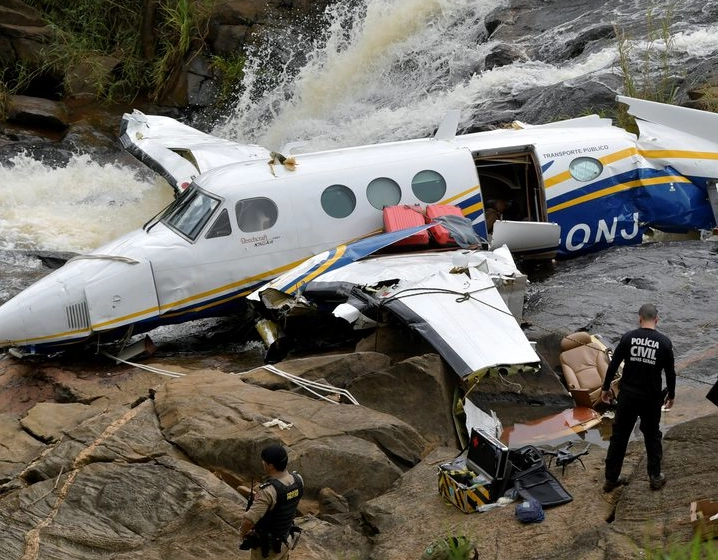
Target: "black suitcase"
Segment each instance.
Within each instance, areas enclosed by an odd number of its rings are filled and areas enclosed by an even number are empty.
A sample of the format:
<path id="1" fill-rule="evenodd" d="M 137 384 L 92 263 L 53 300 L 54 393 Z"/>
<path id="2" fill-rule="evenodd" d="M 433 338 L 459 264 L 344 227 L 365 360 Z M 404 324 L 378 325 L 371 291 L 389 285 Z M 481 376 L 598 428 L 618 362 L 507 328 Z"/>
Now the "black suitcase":
<path id="1" fill-rule="evenodd" d="M 509 452 L 512 466 L 511 480 L 518 494 L 525 499 L 534 498 L 545 508 L 560 505 L 572 501 L 572 497 L 548 469 L 542 453 L 533 446 L 525 446 Z"/>

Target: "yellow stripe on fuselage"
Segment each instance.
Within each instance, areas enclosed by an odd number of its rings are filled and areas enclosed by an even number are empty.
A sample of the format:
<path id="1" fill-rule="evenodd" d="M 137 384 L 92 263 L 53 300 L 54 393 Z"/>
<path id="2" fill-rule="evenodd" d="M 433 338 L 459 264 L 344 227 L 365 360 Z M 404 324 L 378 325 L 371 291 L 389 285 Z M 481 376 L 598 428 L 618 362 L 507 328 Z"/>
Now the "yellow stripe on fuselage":
<path id="1" fill-rule="evenodd" d="M 682 176 L 677 176 L 664 176 L 652 178 L 645 178 L 619 184 L 579 197 L 577 197 L 565 202 L 548 208 L 548 213 L 559 211 L 574 206 L 600 198 L 620 192 L 636 188 L 649 186 L 668 182 L 685 183 L 691 183 L 688 179 Z"/>
<path id="2" fill-rule="evenodd" d="M 596 192 L 585 195 L 548 208 L 549 213 L 561 210 L 619 192 L 635 188 L 651 186 L 668 182 L 685 183 L 690 183 L 689 179 L 680 175 L 674 175 L 651 178 L 644 178 L 611 186 Z M 605 165 L 633 156 L 640 156 L 647 160 L 656 159 L 718 159 L 718 153 L 681 150 L 638 150 L 634 146 L 596 159 Z M 546 190 L 571 179 L 570 171 L 566 170 L 544 181 Z"/>
<path id="3" fill-rule="evenodd" d="M 718 152 L 689 151 L 687 150 L 642 150 L 638 152 L 646 159 L 701 159 L 718 160 Z"/>
<path id="4" fill-rule="evenodd" d="M 701 159 L 718 160 L 718 152 L 693 151 L 685 150 L 640 150 L 634 147 L 630 147 L 602 157 L 597 159 L 604 165 L 610 164 L 632 156 L 640 156 L 647 160 L 656 159 Z M 544 181 L 545 188 L 547 189 L 571 179 L 570 171 L 566 170 Z"/>
<path id="5" fill-rule="evenodd" d="M 473 195 L 477 191 L 479 191 L 480 185 L 476 185 L 452 197 L 448 198 L 441 203 L 444 204 L 452 204 L 458 200 Z M 470 206 L 464 208 L 460 208 L 464 216 L 468 216 L 472 213 L 482 210 L 484 206 L 482 201 L 477 203 Z"/>
<path id="6" fill-rule="evenodd" d="M 112 325 L 122 324 L 132 320 L 146 315 L 150 316 L 167 309 L 181 305 L 186 305 L 231 290 L 248 285 L 253 286 L 261 280 L 275 277 L 298 265 L 306 259 L 301 259 L 278 268 L 245 278 L 235 282 L 159 306 L 159 308 L 153 307 L 109 320 L 101 323 L 91 325 L 92 330 L 106 329 Z M 202 311 L 248 295 L 254 289 L 249 287 L 244 290 L 221 299 L 192 309 L 192 313 Z M 172 313 L 165 313 L 165 317 L 172 317 L 184 314 L 188 311 L 180 311 Z M 53 335 L 52 338 L 62 335 Z"/>
<path id="7" fill-rule="evenodd" d="M 50 335 L 28 338 L 22 339 L 22 341 L 18 340 L 9 340 L 2 342 L 20 346 L 25 346 L 31 343 L 39 343 L 48 342 L 58 338 L 62 338 L 84 334 L 89 335 L 89 329 L 79 329 Z"/>
<path id="8" fill-rule="evenodd" d="M 336 250 L 335 256 L 324 263 L 313 272 L 294 284 L 286 288 L 285 292 L 289 294 L 293 294 L 301 284 L 309 282 L 324 272 L 333 264 L 343 256 L 346 251 L 347 247 L 346 245 L 341 245 Z"/>
<path id="9" fill-rule="evenodd" d="M 606 165 L 638 154 L 636 147 L 631 147 L 607 155 L 597 159 L 605 166 Z M 544 181 L 545 188 L 548 189 L 566 181 L 572 179 L 570 172 L 566 170 Z"/>

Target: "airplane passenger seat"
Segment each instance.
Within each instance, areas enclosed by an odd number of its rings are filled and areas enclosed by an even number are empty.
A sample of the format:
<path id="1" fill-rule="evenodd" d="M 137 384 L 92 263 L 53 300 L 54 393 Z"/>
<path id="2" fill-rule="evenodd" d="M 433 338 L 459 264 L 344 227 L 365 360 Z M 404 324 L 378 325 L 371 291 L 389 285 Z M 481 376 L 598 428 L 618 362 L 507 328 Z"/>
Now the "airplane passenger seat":
<path id="1" fill-rule="evenodd" d="M 605 378 L 610 359 L 610 349 L 597 337 L 585 332 L 577 332 L 563 337 L 560 345 L 561 352 L 559 357 L 567 387 L 571 393 L 578 406 L 594 407 L 600 403 L 601 387 Z M 620 376 L 620 371 L 611 383 L 614 395 L 617 395 Z"/>

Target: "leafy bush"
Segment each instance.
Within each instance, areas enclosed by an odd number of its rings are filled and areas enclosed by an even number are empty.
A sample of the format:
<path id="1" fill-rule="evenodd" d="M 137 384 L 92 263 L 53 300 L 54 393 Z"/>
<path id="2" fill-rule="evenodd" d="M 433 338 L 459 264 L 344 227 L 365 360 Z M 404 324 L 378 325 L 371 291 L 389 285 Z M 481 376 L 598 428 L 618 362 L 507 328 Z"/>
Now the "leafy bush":
<path id="1" fill-rule="evenodd" d="M 82 68 L 83 79 L 91 84 L 98 98 L 108 101 L 130 101 L 140 93 L 156 100 L 165 94 L 172 77 L 192 55 L 203 51 L 214 0 L 78 0 L 62 3 L 49 0 L 27 0 L 28 4 L 39 10 L 54 32 L 54 40 L 43 48 L 42 62 L 21 61 L 17 69 L 0 77 L 0 81 L 7 93 L 21 92 L 43 76 L 53 76 L 62 81 L 62 91 L 55 92 L 59 97 L 72 92 L 72 79 L 77 68 Z"/>

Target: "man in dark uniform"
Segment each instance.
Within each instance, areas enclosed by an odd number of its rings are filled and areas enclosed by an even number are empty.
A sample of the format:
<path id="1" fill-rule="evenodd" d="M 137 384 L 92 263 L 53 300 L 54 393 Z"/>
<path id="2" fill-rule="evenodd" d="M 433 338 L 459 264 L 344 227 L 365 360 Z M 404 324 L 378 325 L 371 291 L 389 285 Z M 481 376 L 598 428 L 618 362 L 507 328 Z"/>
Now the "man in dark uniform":
<path id="1" fill-rule="evenodd" d="M 294 533 L 299 531 L 293 523 L 299 501 L 303 494 L 303 481 L 299 473 L 287 471 L 288 456 L 286 450 L 280 445 L 275 444 L 264 448 L 261 453 L 263 468 L 268 477 L 253 493 L 248 487 L 239 487 L 240 493 L 250 497 L 250 505 L 243 517 L 239 531 L 243 542 L 240 548 L 251 549 L 250 560 L 286 560 L 289 556 L 289 551 L 295 538 Z"/>
<path id="2" fill-rule="evenodd" d="M 609 492 L 628 481 L 619 477 L 629 439 L 636 421 L 640 416 L 640 429 L 643 434 L 647 457 L 647 468 L 651 490 L 660 490 L 667 481 L 661 470 L 662 452 L 662 433 L 660 429 L 661 405 L 671 409 L 675 396 L 675 385 L 676 379 L 673 348 L 670 339 L 656 330 L 658 319 L 657 308 L 652 304 L 643 304 L 639 310 L 639 328 L 624 334 L 615 350 L 603 382 L 601 400 L 608 405 L 611 401 L 610 384 L 620 364 L 624 364 L 614 422 L 605 464 L 605 477 L 604 492 Z M 662 389 L 662 372 L 665 372 L 666 390 Z"/>

